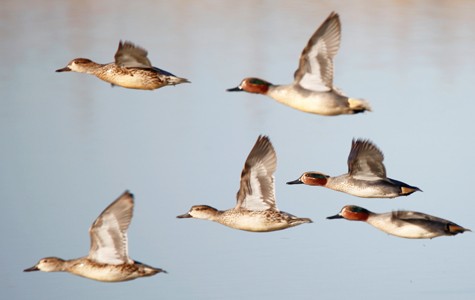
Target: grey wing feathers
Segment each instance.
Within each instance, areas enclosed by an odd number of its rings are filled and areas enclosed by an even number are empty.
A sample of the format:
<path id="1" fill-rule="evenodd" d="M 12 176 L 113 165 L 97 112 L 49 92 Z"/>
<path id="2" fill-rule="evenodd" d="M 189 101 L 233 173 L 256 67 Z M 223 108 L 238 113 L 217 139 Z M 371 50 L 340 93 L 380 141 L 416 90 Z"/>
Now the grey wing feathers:
<path id="1" fill-rule="evenodd" d="M 330 91 L 333 87 L 333 71 L 334 73 L 333 58 L 339 49 L 341 38 L 341 26 L 338 13 L 332 12 L 329 16 L 313 35 L 310 39 L 303 51 L 300 57 L 299 63 L 299 67 L 294 74 L 295 82 L 299 83 L 305 75 L 309 76 L 309 81 L 306 85 L 311 86 L 320 84 L 324 84 Z M 312 84 L 310 81 L 315 81 Z"/>
<path id="2" fill-rule="evenodd" d="M 128 253 L 127 230 L 130 224 L 133 214 L 134 199 L 132 194 L 126 191 L 117 199 L 105 209 L 92 225 L 89 231 L 91 240 L 91 246 L 88 258 L 92 260 L 103 263 L 117 264 L 129 262 Z"/>
<path id="3" fill-rule="evenodd" d="M 147 57 L 147 51 L 140 47 L 136 46 L 132 43 L 127 41 L 123 43 L 120 41 L 118 49 L 115 55 L 115 62 L 119 67 L 142 68 L 146 68 L 153 67 Z"/>
<path id="4" fill-rule="evenodd" d="M 273 175 L 276 169 L 277 163 L 277 159 L 274 149 L 267 136 L 259 136 L 259 137 L 255 145 L 251 151 L 246 161 L 241 175 L 240 188 L 237 194 L 237 203 L 236 208 L 244 208 L 250 210 L 261 210 L 272 209 L 277 210 L 275 203 L 275 196 L 274 179 Z"/>
<path id="5" fill-rule="evenodd" d="M 395 211 L 393 212 L 392 213 L 392 217 L 395 218 L 402 220 L 411 222 L 412 221 L 418 221 L 416 220 L 423 221 L 439 222 L 445 224 L 451 223 L 449 224 L 456 224 L 447 220 L 419 212 L 407 211 Z"/>
<path id="6" fill-rule="evenodd" d="M 392 218 L 396 219 L 405 220 L 431 220 L 431 218 L 438 219 L 438 218 L 430 216 L 429 215 L 417 212 L 405 211 L 393 211 L 392 214 Z"/>
<path id="7" fill-rule="evenodd" d="M 439 227 L 439 228 L 443 227 L 442 223 L 435 223 L 431 222 L 429 216 L 424 214 L 407 211 L 393 211 L 391 214 L 391 220 L 397 227 L 402 227 L 408 224 L 408 223 L 414 225 L 427 229 L 431 229 L 435 227 Z"/>
<path id="8" fill-rule="evenodd" d="M 384 157 L 383 153 L 373 144 L 370 141 L 358 139 L 356 142 L 353 139 L 350 153 L 347 162 L 349 175 L 355 177 L 368 177 L 367 180 L 371 180 L 371 177 L 382 179 L 386 179 L 386 171 L 383 163 Z"/>
<path id="9" fill-rule="evenodd" d="M 408 211 L 394 211 L 391 216 L 394 221 L 400 226 L 404 226 L 405 222 L 418 226 L 432 232 L 445 232 L 446 235 L 455 235 L 469 230 L 462 227 L 454 223 L 447 220 L 429 215 L 423 213 Z"/>

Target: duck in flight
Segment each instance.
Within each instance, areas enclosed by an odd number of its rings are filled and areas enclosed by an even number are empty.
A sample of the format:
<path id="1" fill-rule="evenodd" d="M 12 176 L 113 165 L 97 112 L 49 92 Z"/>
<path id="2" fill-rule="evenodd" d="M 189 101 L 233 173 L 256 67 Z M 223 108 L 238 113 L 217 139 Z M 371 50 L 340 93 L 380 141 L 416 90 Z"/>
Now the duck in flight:
<path id="1" fill-rule="evenodd" d="M 267 136 L 259 136 L 258 139 L 246 160 L 244 168 L 241 175 L 240 188 L 237 194 L 237 203 L 235 207 L 229 210 L 221 211 L 206 205 L 197 205 L 192 207 L 188 213 L 176 217 L 179 218 L 193 218 L 211 220 L 232 228 L 248 231 L 259 232 L 264 232 L 280 230 L 306 223 L 313 222 L 307 218 L 299 218 L 290 214 L 280 211 L 275 204 L 275 198 L 274 173 L 276 170 L 277 160 L 275 151 Z"/>
<path id="2" fill-rule="evenodd" d="M 358 139 L 357 141 L 353 140 L 350 153 L 347 160 L 348 168 L 348 173 L 339 176 L 333 177 L 317 172 L 305 172 L 298 180 L 291 181 L 286 184 L 302 184 L 318 186 L 322 186 L 359 197 L 368 198 L 392 198 L 400 196 L 407 196 L 417 191 L 421 191 L 418 187 L 412 186 L 400 181 L 386 177 L 386 170 L 383 161 L 384 157 L 382 152 L 370 141 Z"/>
<path id="3" fill-rule="evenodd" d="M 118 49 L 115 55 L 115 62 L 106 64 L 99 64 L 84 58 L 77 58 L 71 61 L 66 67 L 56 70 L 56 72 L 63 72 L 72 71 L 80 73 L 86 73 L 94 75 L 104 81 L 111 83 L 112 86 L 117 85 L 126 88 L 134 89 L 151 90 L 157 89 L 169 85 L 175 85 L 183 83 L 190 83 L 187 79 L 178 77 L 168 72 L 152 66 L 147 56 L 147 51 L 137 46 L 130 42 L 123 43 L 120 41 Z"/>
<path id="4" fill-rule="evenodd" d="M 167 273 L 164 270 L 152 267 L 129 258 L 128 253 L 128 247 L 127 230 L 130 224 L 132 218 L 134 202 L 133 195 L 126 191 L 116 200 L 105 209 L 95 221 L 89 230 L 91 241 L 91 247 L 88 255 L 77 259 L 65 260 L 55 257 L 49 257 L 41 259 L 35 266 L 24 270 L 24 272 L 36 271 L 53 272 L 63 271 L 98 281 L 113 282 L 132 280 L 141 277 L 151 276 L 161 272 Z"/>
<path id="5" fill-rule="evenodd" d="M 245 78 L 238 87 L 227 89 L 228 92 L 241 91 L 266 95 L 279 102 L 301 111 L 328 116 L 332 116 L 344 114 L 354 114 L 363 112 L 367 110 L 371 112 L 371 107 L 368 101 L 362 99 L 350 98 L 346 96 L 337 88 L 333 86 L 334 67 L 333 62 L 333 58 L 336 54 L 340 46 L 341 34 L 341 27 L 339 15 L 333 11 L 317 30 L 309 40 L 300 57 L 299 66 L 294 75 L 294 82 L 286 85 L 274 85 L 264 80 L 257 78 Z"/>
<path id="6" fill-rule="evenodd" d="M 342 218 L 353 221 L 363 221 L 388 234 L 404 238 L 417 239 L 433 238 L 440 236 L 451 236 L 471 230 L 462 227 L 450 221 L 422 213 L 409 211 L 397 211 L 386 213 L 373 213 L 361 207 L 353 205 L 344 206 L 338 215 L 327 217 L 327 219 L 335 219 Z"/>

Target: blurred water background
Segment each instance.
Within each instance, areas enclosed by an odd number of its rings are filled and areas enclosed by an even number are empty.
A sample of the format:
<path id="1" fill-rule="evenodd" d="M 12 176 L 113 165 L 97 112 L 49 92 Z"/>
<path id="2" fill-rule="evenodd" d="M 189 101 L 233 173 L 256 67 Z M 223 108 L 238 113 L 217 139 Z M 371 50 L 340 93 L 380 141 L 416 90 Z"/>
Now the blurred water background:
<path id="1" fill-rule="evenodd" d="M 7 0 L 0 3 L 0 188 L 1 192 L 0 231 L 3 240 L 0 261 L 0 292 L 2 299 L 293 299 L 475 299 L 474 233 L 428 240 L 409 240 L 387 235 L 364 223 L 324 219 L 339 212 L 344 205 L 355 204 L 379 213 L 399 209 L 421 211 L 475 230 L 473 184 L 475 43 L 475 1 L 290 1 L 111 1 Z M 342 21 L 342 45 L 335 59 L 334 84 L 351 97 L 369 99 L 375 111 L 351 116 L 327 117 L 300 112 L 260 95 L 224 92 L 248 76 L 259 77 L 275 84 L 291 83 L 304 45 L 332 10 L 339 13 Z M 129 253 L 133 259 L 167 270 L 167 274 L 121 283 L 102 283 L 64 273 L 22 273 L 43 257 L 54 256 L 70 259 L 87 255 L 90 243 L 88 229 L 99 213 L 126 189 L 134 193 L 136 201 L 134 216 L 129 231 Z M 196 204 L 207 204 L 223 210 L 233 207 L 243 164 L 259 134 L 269 135 L 277 152 L 276 193 L 277 205 L 282 211 L 313 219 L 314 223 L 272 233 L 252 233 L 235 230 L 209 221 L 174 218 Z M 394 199 L 363 199 L 319 187 L 284 185 L 306 171 L 315 170 L 331 175 L 344 174 L 352 138 L 370 138 L 384 153 L 388 176 L 422 188 L 424 192 Z M 152 64 L 193 82 L 150 92 L 114 87 L 88 74 L 53 72 L 79 56 L 101 63 L 112 62 L 119 40 L 129 40 L 148 50 Z"/>

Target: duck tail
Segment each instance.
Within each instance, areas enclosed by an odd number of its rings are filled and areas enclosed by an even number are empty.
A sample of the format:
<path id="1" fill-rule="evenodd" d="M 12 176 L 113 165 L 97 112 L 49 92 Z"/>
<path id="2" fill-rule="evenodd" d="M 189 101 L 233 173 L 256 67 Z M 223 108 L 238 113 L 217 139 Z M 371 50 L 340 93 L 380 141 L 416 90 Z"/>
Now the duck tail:
<path id="1" fill-rule="evenodd" d="M 167 85 L 175 85 L 183 83 L 191 83 L 190 81 L 184 78 L 182 78 L 178 77 L 171 73 L 164 70 L 160 69 L 156 67 L 152 67 L 155 72 L 161 75 L 166 75 Z"/>
<path id="2" fill-rule="evenodd" d="M 421 191 L 421 192 L 423 191 L 416 187 L 406 187 L 402 186 L 401 189 L 401 196 L 407 196 L 417 191 Z"/>
<path id="3" fill-rule="evenodd" d="M 141 273 L 141 276 L 151 276 L 161 272 L 166 273 L 167 273 L 165 270 L 157 268 L 152 267 L 148 265 L 142 263 L 138 261 L 131 260 L 138 269 L 138 272 Z"/>
<path id="4" fill-rule="evenodd" d="M 309 218 L 296 218 L 291 222 L 293 226 L 299 225 L 305 223 L 313 223 L 313 221 Z"/>
<path id="5" fill-rule="evenodd" d="M 367 100 L 363 99 L 352 98 L 348 98 L 348 100 L 349 106 L 352 111 L 354 114 L 363 112 L 367 110 L 368 111 L 372 111 L 371 105 L 370 104 Z"/>
<path id="6" fill-rule="evenodd" d="M 173 76 L 169 76 L 167 79 L 168 83 L 168 85 L 175 85 L 183 83 L 191 83 L 190 81 L 184 78 L 181 78 Z"/>
<path id="7" fill-rule="evenodd" d="M 148 266 L 143 269 L 143 270 L 145 274 L 144 276 L 151 276 L 156 274 L 159 273 L 163 272 L 164 273 L 168 273 L 165 270 L 157 268 L 153 268 L 153 267 Z"/>
<path id="8" fill-rule="evenodd" d="M 459 233 L 462 233 L 466 231 L 472 231 L 469 229 L 467 229 L 455 224 L 448 224 L 447 227 L 448 232 L 453 235 L 455 235 Z"/>

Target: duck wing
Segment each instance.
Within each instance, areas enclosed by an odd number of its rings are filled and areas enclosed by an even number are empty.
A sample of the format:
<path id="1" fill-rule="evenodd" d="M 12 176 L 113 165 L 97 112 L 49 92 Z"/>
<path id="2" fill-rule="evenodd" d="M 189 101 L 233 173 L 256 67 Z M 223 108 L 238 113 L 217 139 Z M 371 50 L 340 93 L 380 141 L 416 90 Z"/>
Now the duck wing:
<path id="1" fill-rule="evenodd" d="M 151 68 L 152 66 L 147 56 L 147 51 L 140 47 L 136 46 L 132 43 L 127 41 L 123 43 L 120 41 L 118 49 L 115 55 L 115 64 L 120 67 L 137 68 Z"/>
<path id="2" fill-rule="evenodd" d="M 471 230 L 462 227 L 450 221 L 422 213 L 418 212 L 406 211 L 394 211 L 391 216 L 394 221 L 398 222 L 402 227 L 403 223 L 401 222 L 406 222 L 420 227 L 432 232 L 437 232 L 444 231 L 448 235 L 455 235 L 459 233 L 463 233 L 465 231 L 469 231 Z"/>
<path id="3" fill-rule="evenodd" d="M 105 209 L 92 225 L 89 231 L 91 239 L 91 246 L 88 258 L 96 262 L 100 263 L 117 265 L 131 262 L 128 256 L 128 247 L 127 230 L 131 221 L 133 213 L 134 200 L 133 195 L 126 191 L 117 199 Z"/>
<path id="4" fill-rule="evenodd" d="M 317 30 L 309 40 L 300 57 L 299 63 L 299 67 L 294 74 L 295 83 L 306 89 L 319 92 L 325 92 L 333 90 L 333 72 L 334 74 L 333 58 L 339 49 L 341 37 L 341 24 L 337 13 L 332 12 L 329 16 Z"/>
<path id="5" fill-rule="evenodd" d="M 253 211 L 272 210 L 278 211 L 275 202 L 275 196 L 274 173 L 276 170 L 277 160 L 275 151 L 267 136 L 259 136 L 257 141 L 246 160 L 241 176 L 240 184 L 240 188 L 237 194 L 237 202 L 236 209 L 242 208 Z"/>
<path id="6" fill-rule="evenodd" d="M 169 76 L 173 76 L 175 77 L 177 76 L 173 74 L 164 70 L 160 69 L 156 67 L 152 67 L 152 71 L 153 70 L 157 73 L 163 75 Z"/>
<path id="7" fill-rule="evenodd" d="M 383 153 L 373 144 L 369 141 L 359 139 L 355 142 L 353 139 L 350 153 L 348 157 L 348 172 L 351 177 L 361 180 L 368 180 L 372 181 L 377 180 L 387 180 L 385 167 L 383 163 L 384 157 Z"/>

